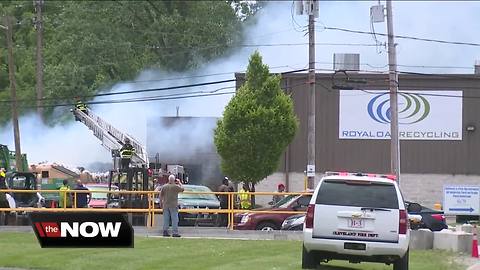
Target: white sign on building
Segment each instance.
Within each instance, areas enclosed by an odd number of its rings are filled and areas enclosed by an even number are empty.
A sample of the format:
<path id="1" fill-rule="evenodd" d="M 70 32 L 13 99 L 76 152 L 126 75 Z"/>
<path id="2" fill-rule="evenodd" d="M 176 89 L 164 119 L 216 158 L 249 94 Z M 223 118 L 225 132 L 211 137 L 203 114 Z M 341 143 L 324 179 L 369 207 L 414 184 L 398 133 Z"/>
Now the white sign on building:
<path id="1" fill-rule="evenodd" d="M 399 138 L 403 140 L 462 140 L 462 91 L 400 91 L 398 95 L 399 129 Z M 390 139 L 390 123 L 391 115 L 389 95 L 388 90 L 341 90 L 339 101 L 339 139 Z"/>
<path id="2" fill-rule="evenodd" d="M 456 215 L 480 215 L 480 186 L 444 186 L 444 196 L 443 209 L 445 214 Z"/>

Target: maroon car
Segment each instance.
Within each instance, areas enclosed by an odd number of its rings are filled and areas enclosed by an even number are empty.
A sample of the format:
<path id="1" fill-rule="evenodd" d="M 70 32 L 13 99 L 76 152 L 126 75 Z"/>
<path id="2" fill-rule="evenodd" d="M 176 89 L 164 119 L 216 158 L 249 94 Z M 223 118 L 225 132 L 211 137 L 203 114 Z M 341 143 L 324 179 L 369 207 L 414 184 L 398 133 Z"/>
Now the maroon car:
<path id="1" fill-rule="evenodd" d="M 294 215 L 296 214 L 272 213 L 242 213 L 240 214 L 235 214 L 234 219 L 234 229 L 243 230 L 279 230 L 284 220 L 290 216 Z M 281 211 L 295 211 L 302 212 L 306 211 L 312 195 L 308 194 L 309 195 L 289 195 L 287 196 L 271 207 L 265 208 L 253 209 L 256 210 Z"/>
<path id="2" fill-rule="evenodd" d="M 90 201 L 88 205 L 89 208 L 118 208 L 119 206 L 118 196 L 117 194 L 109 196 L 107 195 L 109 190 L 108 184 L 87 184 L 86 186 L 88 190 L 93 191 L 105 191 L 105 193 L 97 192 L 92 192 Z M 120 189 L 116 185 L 112 185 L 110 188 L 111 191 L 117 191 Z"/>

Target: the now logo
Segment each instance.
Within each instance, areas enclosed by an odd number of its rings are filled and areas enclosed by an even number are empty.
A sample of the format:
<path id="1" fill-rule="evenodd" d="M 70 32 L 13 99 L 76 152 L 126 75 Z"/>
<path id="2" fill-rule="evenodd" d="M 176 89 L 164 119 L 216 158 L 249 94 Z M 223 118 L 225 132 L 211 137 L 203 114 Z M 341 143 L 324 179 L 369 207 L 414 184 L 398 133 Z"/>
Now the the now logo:
<path id="1" fill-rule="evenodd" d="M 100 213 L 84 212 L 80 213 L 32 213 L 30 216 L 35 233 L 42 247 L 133 247 L 133 229 L 125 217 L 125 216 L 119 213 Z"/>
<path id="2" fill-rule="evenodd" d="M 100 233 L 101 237 L 118 237 L 122 223 L 118 222 L 112 223 L 114 222 L 85 222 L 81 223 L 77 222 L 70 223 L 66 222 L 60 222 L 59 224 L 55 222 L 37 222 L 33 224 L 41 237 L 84 237 L 88 238 L 97 237 Z"/>

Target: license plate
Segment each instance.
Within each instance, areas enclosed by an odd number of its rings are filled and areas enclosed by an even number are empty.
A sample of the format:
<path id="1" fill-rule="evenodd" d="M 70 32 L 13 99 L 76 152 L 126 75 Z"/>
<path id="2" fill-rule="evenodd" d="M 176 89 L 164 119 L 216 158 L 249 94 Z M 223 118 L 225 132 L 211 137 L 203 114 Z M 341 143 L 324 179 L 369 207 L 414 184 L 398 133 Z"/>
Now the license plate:
<path id="1" fill-rule="evenodd" d="M 364 228 L 364 220 L 362 219 L 357 219 L 353 218 L 349 220 L 349 227 L 354 228 Z"/>
<path id="2" fill-rule="evenodd" d="M 366 250 L 366 244 L 364 243 L 350 243 L 346 242 L 348 243 L 344 243 L 344 249 L 357 250 Z"/>

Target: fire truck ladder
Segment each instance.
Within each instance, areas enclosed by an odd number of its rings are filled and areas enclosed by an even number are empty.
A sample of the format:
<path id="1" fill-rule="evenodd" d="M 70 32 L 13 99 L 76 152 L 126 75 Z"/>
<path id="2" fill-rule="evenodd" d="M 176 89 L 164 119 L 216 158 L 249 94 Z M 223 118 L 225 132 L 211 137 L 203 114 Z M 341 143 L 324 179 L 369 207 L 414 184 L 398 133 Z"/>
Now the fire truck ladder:
<path id="1" fill-rule="evenodd" d="M 145 165 L 148 169 L 148 156 L 145 147 L 139 143 L 136 139 L 129 135 L 120 131 L 98 116 L 94 114 L 88 107 L 85 112 L 75 108 L 72 111 L 76 119 L 86 125 L 101 142 L 104 147 L 112 153 L 112 156 L 118 155 L 118 152 L 123 145 L 126 138 L 128 138 L 135 149 L 135 153 L 132 157 L 132 165 L 137 166 Z"/>

